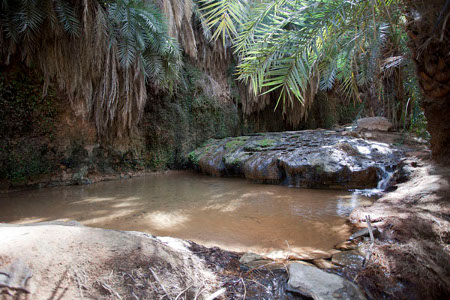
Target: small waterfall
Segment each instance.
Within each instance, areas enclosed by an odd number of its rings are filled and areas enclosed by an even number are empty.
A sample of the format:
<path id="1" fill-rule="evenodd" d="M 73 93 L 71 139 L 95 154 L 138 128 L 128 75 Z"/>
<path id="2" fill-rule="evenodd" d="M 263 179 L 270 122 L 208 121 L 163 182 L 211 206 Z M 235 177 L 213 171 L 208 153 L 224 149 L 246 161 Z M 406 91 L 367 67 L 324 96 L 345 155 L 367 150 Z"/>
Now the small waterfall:
<path id="1" fill-rule="evenodd" d="M 391 170 L 387 170 L 385 166 L 382 165 L 378 167 L 381 172 L 381 178 L 378 183 L 377 185 L 377 189 L 381 191 L 384 191 L 388 186 L 393 176 L 394 172 Z"/>
<path id="2" fill-rule="evenodd" d="M 393 169 L 392 167 L 387 167 L 383 165 L 379 165 L 378 168 L 378 174 L 379 180 L 376 188 L 368 189 L 360 189 L 354 190 L 354 193 L 366 196 L 372 196 L 379 195 L 387 188 L 388 188 L 394 174 Z"/>

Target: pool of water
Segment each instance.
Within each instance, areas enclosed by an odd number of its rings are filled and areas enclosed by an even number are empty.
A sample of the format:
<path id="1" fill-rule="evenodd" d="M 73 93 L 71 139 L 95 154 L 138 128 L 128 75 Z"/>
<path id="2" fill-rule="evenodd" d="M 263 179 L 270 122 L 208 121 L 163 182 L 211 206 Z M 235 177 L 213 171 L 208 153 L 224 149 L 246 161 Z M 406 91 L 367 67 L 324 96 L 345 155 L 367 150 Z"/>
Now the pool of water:
<path id="1" fill-rule="evenodd" d="M 207 246 L 217 246 L 233 251 L 250 251 L 267 254 L 276 251 L 296 251 L 327 250 L 350 235 L 349 228 L 345 222 L 345 217 L 357 206 L 370 204 L 372 200 L 363 196 L 341 191 L 296 189 L 283 186 L 256 184 L 243 179 L 208 177 L 189 172 L 180 171 L 116 181 L 104 182 L 83 186 L 69 186 L 0 194 L 0 223 L 22 224 L 55 220 L 75 220 L 85 225 L 120 230 L 141 231 L 160 236 L 169 236 L 188 239 Z"/>

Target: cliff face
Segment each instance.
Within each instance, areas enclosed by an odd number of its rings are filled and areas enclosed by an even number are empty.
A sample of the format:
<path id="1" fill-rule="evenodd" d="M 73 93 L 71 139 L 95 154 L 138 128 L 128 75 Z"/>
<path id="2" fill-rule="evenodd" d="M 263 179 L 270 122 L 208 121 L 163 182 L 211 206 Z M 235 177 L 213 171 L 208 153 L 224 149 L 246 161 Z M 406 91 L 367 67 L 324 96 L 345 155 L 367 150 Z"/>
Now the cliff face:
<path id="1" fill-rule="evenodd" d="M 198 17 L 194 17 L 192 5 L 181 6 L 174 1 L 160 1 L 159 5 L 169 20 L 169 34 L 177 39 L 184 51 L 181 79 L 175 94 L 169 94 L 153 88 L 151 81 L 147 88 L 147 99 L 141 122 L 124 136 L 101 141 L 93 117 L 74 109 L 65 95 L 54 84 L 45 98 L 42 92 L 43 80 L 40 71 L 26 67 L 18 60 L 12 59 L 9 66 L 0 65 L 0 99 L 2 107 L 0 111 L 1 134 L 0 147 L 0 185 L 4 187 L 45 183 L 87 183 L 92 180 L 119 176 L 131 173 L 182 167 L 186 166 L 188 153 L 201 145 L 210 138 L 220 138 L 258 132 L 326 128 L 338 123 L 350 123 L 360 111 L 358 105 L 341 103 L 337 96 L 319 93 L 311 107 L 308 119 L 293 127 L 291 120 L 279 109 L 274 112 L 275 101 L 269 95 L 258 100 L 259 109 L 248 107 L 255 103 L 245 87 L 234 81 L 232 49 L 226 48 L 221 41 L 210 41 L 210 36 Z M 444 119 L 447 115 L 448 97 L 447 93 L 435 95 L 445 84 L 439 82 L 439 89 L 431 89 L 425 103 L 425 108 L 432 137 L 433 152 L 437 157 L 448 158 L 448 126 Z M 427 78 L 424 74 L 428 74 L 435 69 L 439 71 L 432 76 L 442 79 L 448 58 L 435 60 L 425 52 L 417 61 L 420 73 L 422 86 L 425 91 L 429 90 Z"/>
<path id="2" fill-rule="evenodd" d="M 236 98 L 231 96 L 230 79 L 231 54 L 218 42 L 210 42 L 198 19 L 193 16 L 192 1 L 159 1 L 159 5 L 169 21 L 169 34 L 177 39 L 184 52 L 181 79 L 174 94 L 162 91 L 149 81 L 147 88 L 147 98 L 143 115 L 139 124 L 119 137 L 101 138 L 92 113 L 77 110 L 55 83 L 51 84 L 47 96 L 42 93 L 44 82 L 39 68 L 28 67 L 19 59 L 12 59 L 9 65 L 0 65 L 0 100 L 3 108 L 0 112 L 0 122 L 2 126 L 0 160 L 0 182 L 2 187 L 42 184 L 88 183 L 93 180 L 152 170 L 183 167 L 188 153 L 207 139 L 238 135 L 242 131 Z M 187 5 L 180 6 L 181 2 Z"/>
<path id="3" fill-rule="evenodd" d="M 2 129 L 0 143 L 0 180 L 2 188 L 27 185 L 36 185 L 81 184 L 103 179 L 124 176 L 132 173 L 183 167 L 188 153 L 210 137 L 218 138 L 241 134 L 241 123 L 236 105 L 228 97 L 219 98 L 209 94 L 205 87 L 209 76 L 193 65 L 187 64 L 182 74 L 186 81 L 185 86 L 174 96 L 152 93 L 146 106 L 144 116 L 138 127 L 127 136 L 105 142 L 100 140 L 93 120 L 84 119 L 71 109 L 69 101 L 53 89 L 47 96 L 42 95 L 42 79 L 38 71 L 30 69 L 19 64 L 1 67 L 2 75 L 0 79 L 0 100 L 3 108 L 0 112 L 0 123 Z"/>
<path id="4" fill-rule="evenodd" d="M 327 123 L 320 123 L 321 115 L 310 119 L 318 121 L 310 124 L 300 124 L 297 128 L 290 127 L 279 109 L 275 113 L 269 104 L 264 111 L 244 115 L 247 93 L 233 78 L 233 60 L 230 48 L 225 48 L 221 40 L 211 41 L 207 31 L 199 19 L 192 14 L 193 8 L 188 6 L 181 8 L 173 1 L 161 1 L 160 6 L 169 19 L 169 34 L 177 39 L 184 51 L 181 79 L 175 93 L 169 94 L 153 87 L 151 81 L 147 88 L 147 99 L 143 115 L 139 124 L 122 137 L 115 137 L 108 140 L 100 139 L 93 115 L 86 117 L 86 112 L 77 111 L 57 85 L 52 83 L 46 96 L 42 92 L 44 84 L 42 73 L 38 68 L 26 67 L 20 59 L 11 59 L 10 65 L 0 65 L 0 99 L 2 107 L 0 111 L 1 134 L 0 147 L 0 186 L 4 188 L 28 185 L 44 186 L 62 184 L 81 184 L 103 179 L 129 175 L 134 173 L 171 168 L 182 168 L 186 165 L 188 153 L 198 147 L 210 138 L 221 138 L 259 131 L 280 131 L 292 129 L 324 127 L 333 125 L 337 120 L 331 120 Z M 318 105 L 329 101 L 317 101 Z M 317 111 L 326 111 L 318 106 Z"/>

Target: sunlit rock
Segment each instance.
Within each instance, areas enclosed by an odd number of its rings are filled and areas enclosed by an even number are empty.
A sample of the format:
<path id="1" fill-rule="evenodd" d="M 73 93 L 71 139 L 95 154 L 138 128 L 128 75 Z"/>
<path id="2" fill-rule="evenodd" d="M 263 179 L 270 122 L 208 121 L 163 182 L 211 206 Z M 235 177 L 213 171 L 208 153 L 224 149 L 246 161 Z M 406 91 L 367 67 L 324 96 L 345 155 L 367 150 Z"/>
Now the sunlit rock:
<path id="1" fill-rule="evenodd" d="M 383 117 L 368 117 L 366 118 L 362 118 L 358 120 L 357 121 L 357 128 L 360 129 L 372 130 L 387 131 L 391 128 L 393 127 L 392 123 L 387 119 Z"/>
<path id="2" fill-rule="evenodd" d="M 401 151 L 389 144 L 366 140 L 346 135 L 340 132 L 324 130 L 304 130 L 306 131 L 271 133 L 267 133 L 262 136 L 258 135 L 216 140 L 211 140 L 204 146 L 192 152 L 189 156 L 192 164 L 203 173 L 218 176 L 240 176 L 257 182 L 283 184 L 296 187 L 309 188 L 323 188 L 352 189 L 375 188 L 382 179 L 389 168 L 394 168 L 400 161 Z"/>

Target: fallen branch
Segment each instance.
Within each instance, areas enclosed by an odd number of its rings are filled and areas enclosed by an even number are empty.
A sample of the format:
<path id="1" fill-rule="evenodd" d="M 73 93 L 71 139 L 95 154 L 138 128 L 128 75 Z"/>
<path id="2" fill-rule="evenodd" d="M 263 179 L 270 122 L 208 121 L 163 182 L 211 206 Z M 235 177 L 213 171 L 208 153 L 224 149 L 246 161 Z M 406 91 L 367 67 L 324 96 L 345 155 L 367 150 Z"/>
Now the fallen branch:
<path id="1" fill-rule="evenodd" d="M 251 269 L 244 273 L 244 275 L 247 275 L 252 272 L 255 271 L 262 269 L 267 266 L 272 265 L 277 263 L 275 261 L 271 261 L 273 262 L 270 262 L 266 264 L 261 265 Z M 270 272 L 273 276 L 273 271 L 268 268 L 265 269 Z"/>
<path id="2" fill-rule="evenodd" d="M 76 279 L 77 285 L 81 298 L 84 299 L 83 288 L 85 288 L 85 284 L 80 281 L 80 276 L 77 271 L 75 267 L 73 270 L 75 279 Z M 86 280 L 83 281 L 86 282 Z"/>
<path id="3" fill-rule="evenodd" d="M 369 248 L 363 261 L 362 268 L 364 269 L 367 265 L 369 262 L 372 255 L 373 247 L 375 242 L 373 233 L 373 229 L 370 220 L 370 216 L 368 215 L 366 215 L 366 222 L 368 226 L 370 238 L 371 240 L 371 244 Z"/>
<path id="4" fill-rule="evenodd" d="M 140 300 L 138 296 L 133 292 L 132 291 L 132 295 L 136 300 Z"/>
<path id="5" fill-rule="evenodd" d="M 250 279 L 247 279 L 252 282 L 253 282 L 258 285 L 259 285 L 265 289 L 267 290 L 269 288 L 260 283 L 254 280 Z"/>

